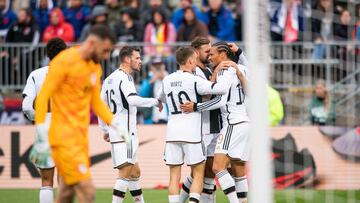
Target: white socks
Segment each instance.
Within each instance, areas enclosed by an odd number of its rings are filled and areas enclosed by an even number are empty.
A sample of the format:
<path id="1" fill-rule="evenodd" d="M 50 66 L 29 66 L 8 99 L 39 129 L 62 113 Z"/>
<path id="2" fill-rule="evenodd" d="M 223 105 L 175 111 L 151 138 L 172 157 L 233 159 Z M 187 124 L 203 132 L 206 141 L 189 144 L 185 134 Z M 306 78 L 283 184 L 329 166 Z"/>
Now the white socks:
<path id="1" fill-rule="evenodd" d="M 169 195 L 168 197 L 169 203 L 179 203 L 179 198 L 180 200 L 179 195 Z"/>
<path id="2" fill-rule="evenodd" d="M 116 181 L 113 191 L 113 196 L 112 203 L 122 203 L 125 197 L 126 192 L 129 184 L 129 181 L 125 179 L 119 178 Z"/>
<path id="3" fill-rule="evenodd" d="M 189 198 L 189 203 L 199 203 L 200 198 L 200 194 L 196 193 L 190 193 Z"/>
<path id="4" fill-rule="evenodd" d="M 237 195 L 238 198 L 240 203 L 245 202 L 243 201 L 247 200 L 248 186 L 247 180 L 246 176 L 241 176 L 243 177 L 234 177 L 235 181 L 235 184 Z"/>
<path id="5" fill-rule="evenodd" d="M 216 186 L 215 179 L 213 178 L 209 178 L 205 177 L 204 180 L 204 184 L 202 193 L 200 198 L 200 202 L 203 203 L 215 203 L 216 199 Z"/>
<path id="6" fill-rule="evenodd" d="M 134 178 L 128 181 L 129 185 L 129 189 L 135 203 L 144 203 L 144 200 L 141 187 L 140 184 L 139 178 Z"/>
<path id="7" fill-rule="evenodd" d="M 188 176 L 182 186 L 180 193 L 180 200 L 179 198 L 180 203 L 185 203 L 189 196 L 191 184 L 192 184 L 192 177 L 190 176 Z"/>
<path id="8" fill-rule="evenodd" d="M 230 175 L 226 169 L 222 171 L 221 171 L 216 174 L 216 178 L 217 177 L 221 187 L 223 191 L 227 196 L 230 203 L 239 203 L 239 201 L 236 194 L 235 186 L 235 182 L 231 175 Z"/>
<path id="9" fill-rule="evenodd" d="M 54 202 L 53 195 L 53 187 L 49 186 L 44 186 L 40 188 L 39 195 L 39 202 L 42 203 L 52 203 Z"/>

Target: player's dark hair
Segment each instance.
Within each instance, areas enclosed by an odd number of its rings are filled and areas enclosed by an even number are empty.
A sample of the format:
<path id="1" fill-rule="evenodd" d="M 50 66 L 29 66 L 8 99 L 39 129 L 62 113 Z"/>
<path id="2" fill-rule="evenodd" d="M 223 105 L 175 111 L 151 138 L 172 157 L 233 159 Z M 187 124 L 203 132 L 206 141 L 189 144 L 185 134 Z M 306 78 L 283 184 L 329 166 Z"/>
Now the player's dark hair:
<path id="1" fill-rule="evenodd" d="M 204 37 L 196 37 L 191 43 L 191 47 L 192 47 L 196 49 L 200 48 L 202 45 L 206 45 L 210 44 L 210 40 L 208 38 Z"/>
<path id="2" fill-rule="evenodd" d="M 55 37 L 57 38 L 53 38 L 48 41 L 46 47 L 46 52 L 49 59 L 51 60 L 58 54 L 62 51 L 67 48 L 67 46 L 63 40 L 59 38 Z"/>
<path id="3" fill-rule="evenodd" d="M 187 61 L 189 58 L 190 57 L 194 54 L 195 50 L 193 47 L 181 47 L 176 50 L 176 60 L 177 64 L 181 65 L 185 65 Z"/>
<path id="4" fill-rule="evenodd" d="M 212 45 L 213 48 L 214 46 L 219 53 L 221 52 L 224 52 L 226 55 L 228 59 L 232 59 L 234 54 L 229 46 L 226 42 L 222 41 L 218 42 L 217 42 Z"/>
<path id="5" fill-rule="evenodd" d="M 139 52 L 140 52 L 140 49 L 136 47 L 125 46 L 121 48 L 119 55 L 120 61 L 122 62 L 124 61 L 126 57 L 131 57 L 134 51 Z"/>
<path id="6" fill-rule="evenodd" d="M 116 42 L 116 38 L 113 32 L 107 25 L 97 24 L 98 25 L 93 25 L 90 31 L 89 35 L 94 35 L 98 37 L 103 40 L 109 39 L 114 45 Z"/>

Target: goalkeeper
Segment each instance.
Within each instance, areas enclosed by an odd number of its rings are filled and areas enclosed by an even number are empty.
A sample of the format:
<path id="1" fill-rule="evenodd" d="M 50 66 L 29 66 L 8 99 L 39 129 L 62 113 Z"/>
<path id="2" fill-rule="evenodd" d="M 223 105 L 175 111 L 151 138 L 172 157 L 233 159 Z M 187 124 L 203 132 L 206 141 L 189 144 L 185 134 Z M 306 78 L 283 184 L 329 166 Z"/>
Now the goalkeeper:
<path id="1" fill-rule="evenodd" d="M 32 121 L 34 120 L 34 102 L 39 91 L 43 83 L 45 78 L 48 71 L 48 66 L 47 66 L 37 69 L 30 73 L 28 77 L 27 82 L 23 91 L 23 100 L 22 107 L 24 114 L 26 118 Z M 40 203 L 53 203 L 53 188 L 54 166 L 53 160 L 49 157 L 50 158 L 43 163 L 39 164 L 35 164 L 40 171 L 41 181 L 41 186 L 39 196 Z M 51 60 L 59 53 L 66 48 L 66 44 L 62 39 L 58 38 L 54 38 L 49 40 L 46 46 L 46 52 L 49 59 Z M 50 123 L 50 113 L 47 113 L 46 119 L 46 123 Z M 47 147 L 47 143 L 45 141 L 45 148 Z M 41 139 L 38 136 L 37 139 Z"/>
<path id="2" fill-rule="evenodd" d="M 113 115 L 100 97 L 101 76 L 102 72 L 100 64 L 101 61 L 109 58 L 115 39 L 111 31 L 107 26 L 101 25 L 97 25 L 92 28 L 88 37 L 81 45 L 67 49 L 54 58 L 50 63 L 49 70 L 41 90 L 36 100 L 35 107 L 35 121 L 38 137 L 31 152 L 30 159 L 37 164 L 45 164 L 49 156 L 49 150 L 45 144 L 47 141 L 47 128 L 45 122 L 46 113 L 48 109 L 48 102 L 51 97 L 51 109 L 52 117 L 48 135 L 52 156 L 59 173 L 59 187 L 58 191 L 57 202 L 65 203 L 73 201 L 75 192 L 80 203 L 95 202 L 95 189 L 92 182 L 89 168 L 90 164 L 88 144 L 88 129 L 90 121 L 90 108 L 106 123 L 117 131 L 119 136 L 127 142 L 128 135 L 113 118 Z"/>

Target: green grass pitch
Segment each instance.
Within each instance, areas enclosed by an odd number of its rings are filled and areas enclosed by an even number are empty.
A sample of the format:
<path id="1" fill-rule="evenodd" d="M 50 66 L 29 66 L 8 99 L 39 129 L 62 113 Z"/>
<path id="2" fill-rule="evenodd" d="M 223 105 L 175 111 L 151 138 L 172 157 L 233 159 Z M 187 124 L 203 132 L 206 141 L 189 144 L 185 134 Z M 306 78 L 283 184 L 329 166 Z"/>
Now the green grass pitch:
<path id="1" fill-rule="evenodd" d="M 305 189 L 303 190 L 277 190 L 274 192 L 275 202 L 279 203 L 286 202 L 294 202 L 298 203 L 305 202 L 315 202 L 313 203 L 330 202 L 342 203 L 345 202 L 360 202 L 360 190 L 356 191 L 324 190 L 309 190 Z M 0 203 L 38 203 L 38 190 L 20 189 L 0 189 Z M 149 203 L 167 203 L 167 190 L 158 190 L 144 189 L 144 195 L 145 201 Z M 112 189 L 98 189 L 96 193 L 96 203 L 107 203 L 111 202 Z M 217 203 L 226 203 L 227 200 L 223 193 L 219 190 L 217 190 Z M 125 203 L 129 203 L 133 202 L 131 197 L 129 193 L 127 193 Z"/>

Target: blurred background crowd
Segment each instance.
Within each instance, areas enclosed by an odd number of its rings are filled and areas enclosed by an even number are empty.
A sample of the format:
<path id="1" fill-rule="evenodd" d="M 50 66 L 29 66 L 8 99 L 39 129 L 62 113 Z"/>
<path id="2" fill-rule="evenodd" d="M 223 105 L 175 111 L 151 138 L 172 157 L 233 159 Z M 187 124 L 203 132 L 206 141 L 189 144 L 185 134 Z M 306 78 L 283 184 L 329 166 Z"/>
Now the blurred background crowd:
<path id="1" fill-rule="evenodd" d="M 243 41 L 243 35 L 242 28 L 244 11 L 244 0 L 238 0 L 97 0 L 0 0 L 0 35 L 5 42 L 46 42 L 54 36 L 60 37 L 67 42 L 79 42 L 83 41 L 92 25 L 100 23 L 108 25 L 116 35 L 119 42 L 132 42 L 169 43 L 177 41 L 190 41 L 196 36 L 207 36 L 212 40 Z M 270 0 L 268 6 L 268 19 L 271 25 L 271 40 L 276 41 L 290 42 L 303 41 L 311 41 L 320 44 L 329 40 L 360 40 L 360 2 L 356 1 L 336 0 Z M 320 47 L 315 50 L 315 55 L 319 57 L 323 54 Z M 158 50 L 148 49 L 145 53 L 152 54 Z M 169 50 L 161 50 L 166 55 Z"/>

